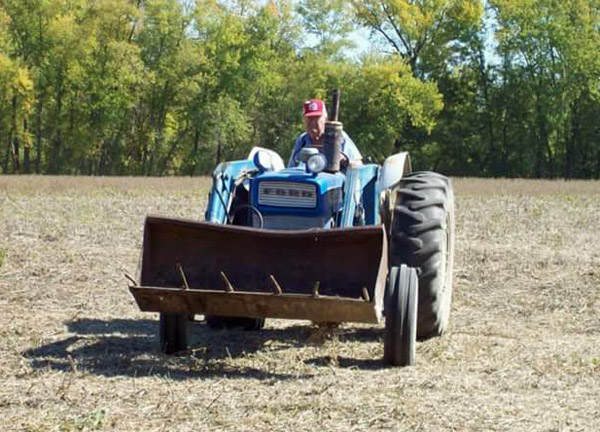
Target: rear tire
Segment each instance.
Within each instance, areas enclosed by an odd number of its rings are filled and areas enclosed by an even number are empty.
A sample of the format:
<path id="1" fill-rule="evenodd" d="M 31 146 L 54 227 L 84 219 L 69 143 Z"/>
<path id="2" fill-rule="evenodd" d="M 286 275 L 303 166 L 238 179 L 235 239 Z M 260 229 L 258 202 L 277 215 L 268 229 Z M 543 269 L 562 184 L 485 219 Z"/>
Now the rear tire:
<path id="1" fill-rule="evenodd" d="M 160 348 L 163 353 L 170 355 L 179 352 L 184 351 L 188 348 L 189 340 L 189 314 L 185 313 L 180 313 L 162 312 L 160 313 L 159 328 L 159 338 Z"/>
<path id="2" fill-rule="evenodd" d="M 419 280 L 419 296 L 417 338 L 423 340 L 442 335 L 446 331 L 449 319 L 451 301 L 454 254 L 454 196 L 451 182 L 446 176 L 432 172 L 415 172 L 407 175 L 402 179 L 399 187 L 392 192 L 395 204 L 391 221 L 390 258 L 392 267 L 404 264 L 417 269 Z"/>
<path id="3" fill-rule="evenodd" d="M 391 270 L 387 288 L 388 294 L 387 299 L 384 338 L 384 363 L 393 366 L 411 366 L 415 364 L 417 323 L 418 291 L 418 277 L 415 269 L 402 265 L 399 269 L 395 266 Z"/>

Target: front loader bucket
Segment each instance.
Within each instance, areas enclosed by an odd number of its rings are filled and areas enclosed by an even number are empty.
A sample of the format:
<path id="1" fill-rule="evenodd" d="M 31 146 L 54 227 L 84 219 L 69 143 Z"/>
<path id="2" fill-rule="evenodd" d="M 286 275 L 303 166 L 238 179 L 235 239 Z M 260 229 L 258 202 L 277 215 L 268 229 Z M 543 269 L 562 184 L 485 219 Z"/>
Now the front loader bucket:
<path id="1" fill-rule="evenodd" d="M 276 231 L 167 218 L 147 217 L 145 225 L 140 286 L 129 287 L 142 311 L 205 313 L 213 315 L 307 319 L 318 321 L 345 321 L 378 322 L 383 308 L 383 296 L 387 274 L 387 246 L 383 226 L 359 227 L 346 229 L 287 231 Z"/>

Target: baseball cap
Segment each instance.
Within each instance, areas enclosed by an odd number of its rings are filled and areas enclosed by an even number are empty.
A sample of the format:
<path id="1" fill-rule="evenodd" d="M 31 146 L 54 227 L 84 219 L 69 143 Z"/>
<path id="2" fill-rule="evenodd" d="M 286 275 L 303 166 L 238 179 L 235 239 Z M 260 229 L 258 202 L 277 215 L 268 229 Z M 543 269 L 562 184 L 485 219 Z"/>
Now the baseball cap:
<path id="1" fill-rule="evenodd" d="M 319 116 L 323 115 L 325 108 L 324 102 L 319 99 L 313 99 L 308 101 L 304 102 L 304 117 L 310 117 Z"/>

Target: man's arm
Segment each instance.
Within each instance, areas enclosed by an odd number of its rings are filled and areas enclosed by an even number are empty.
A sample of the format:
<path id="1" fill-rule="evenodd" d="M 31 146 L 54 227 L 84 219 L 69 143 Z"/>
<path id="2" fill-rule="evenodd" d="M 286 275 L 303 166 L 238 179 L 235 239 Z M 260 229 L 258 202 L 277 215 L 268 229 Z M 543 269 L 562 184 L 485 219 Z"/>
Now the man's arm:
<path id="1" fill-rule="evenodd" d="M 344 130 L 343 132 L 344 142 L 342 147 L 342 151 L 344 155 L 348 158 L 348 162 L 350 166 L 357 166 L 362 165 L 362 155 L 353 141 Z"/>
<path id="2" fill-rule="evenodd" d="M 298 152 L 301 150 L 302 146 L 303 136 L 304 138 L 305 133 L 304 133 L 298 137 L 295 141 L 294 145 L 287 167 L 290 168 L 295 167 L 298 165 L 296 161 L 294 159 Z"/>

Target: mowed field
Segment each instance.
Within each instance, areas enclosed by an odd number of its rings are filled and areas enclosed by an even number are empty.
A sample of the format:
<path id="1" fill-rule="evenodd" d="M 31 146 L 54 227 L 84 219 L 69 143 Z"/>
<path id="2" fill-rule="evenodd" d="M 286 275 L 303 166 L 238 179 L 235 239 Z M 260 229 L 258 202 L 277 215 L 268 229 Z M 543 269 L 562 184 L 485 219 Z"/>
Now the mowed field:
<path id="1" fill-rule="evenodd" d="M 457 226 L 454 296 L 449 331 L 444 337 L 417 344 L 417 366 L 400 369 L 382 368 L 382 326 L 344 324 L 337 330 L 323 331 L 304 321 L 268 320 L 263 332 L 209 331 L 198 316 L 189 354 L 170 358 L 157 352 L 157 315 L 139 312 L 128 290 L 124 273 L 137 274 L 144 217 L 149 213 L 201 219 L 210 182 L 207 178 L 182 179 L 21 177 L 0 177 L 0 431 L 51 431 L 112 430 L 135 431 L 355 431 L 600 431 L 600 182 L 454 179 Z"/>

